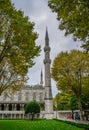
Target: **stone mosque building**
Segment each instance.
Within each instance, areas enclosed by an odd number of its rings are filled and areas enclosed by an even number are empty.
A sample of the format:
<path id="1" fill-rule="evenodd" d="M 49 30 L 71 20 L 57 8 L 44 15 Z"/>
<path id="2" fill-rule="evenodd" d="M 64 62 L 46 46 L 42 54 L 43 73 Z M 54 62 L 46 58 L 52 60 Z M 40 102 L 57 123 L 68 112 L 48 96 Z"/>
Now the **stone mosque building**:
<path id="1" fill-rule="evenodd" d="M 29 118 L 29 115 L 25 115 L 24 110 L 24 108 L 25 104 L 33 100 L 35 100 L 40 103 L 41 108 L 40 117 L 41 118 L 52 119 L 53 117 L 53 107 L 52 94 L 51 85 L 50 68 L 51 61 L 50 58 L 50 54 L 49 39 L 48 32 L 46 28 L 45 41 L 44 54 L 45 58 L 44 59 L 45 75 L 45 83 L 44 83 L 45 85 L 43 86 L 43 75 L 41 70 L 40 84 L 39 84 L 32 86 L 28 85 L 26 86 L 20 91 L 15 94 L 12 94 L 10 98 L 8 97 L 7 99 L 4 95 L 0 96 L 0 119 L 20 119 Z"/>

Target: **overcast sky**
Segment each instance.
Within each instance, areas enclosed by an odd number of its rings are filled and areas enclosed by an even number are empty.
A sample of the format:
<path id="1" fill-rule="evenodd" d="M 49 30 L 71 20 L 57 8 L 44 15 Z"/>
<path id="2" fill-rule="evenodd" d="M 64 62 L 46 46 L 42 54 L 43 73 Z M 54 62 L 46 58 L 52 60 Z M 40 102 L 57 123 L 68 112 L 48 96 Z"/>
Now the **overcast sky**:
<path id="1" fill-rule="evenodd" d="M 64 35 L 64 31 L 60 31 L 58 28 L 58 21 L 56 19 L 56 14 L 54 13 L 52 13 L 47 4 L 48 2 L 48 0 L 12 0 L 16 9 L 19 9 L 23 11 L 25 15 L 29 17 L 30 21 L 33 21 L 35 24 L 35 30 L 39 35 L 39 36 L 36 42 L 38 44 L 36 45 L 41 45 L 42 50 L 39 57 L 38 56 L 35 60 L 36 63 L 34 67 L 29 70 L 28 75 L 30 79 L 29 78 L 28 84 L 31 85 L 39 84 L 40 82 L 40 76 L 41 68 L 43 71 L 43 76 L 44 74 L 44 66 L 43 61 L 44 57 L 44 53 L 43 49 L 45 44 L 45 35 L 46 27 L 48 27 L 49 41 L 49 42 L 51 49 L 51 58 L 53 63 L 53 60 L 57 55 L 59 53 L 62 51 L 68 51 L 72 49 L 78 49 L 80 47 L 80 43 L 76 42 L 75 43 L 72 39 L 72 36 L 69 36 L 65 37 Z M 57 91 L 55 82 L 52 79 L 52 92 L 54 97 L 55 95 L 58 91 Z"/>

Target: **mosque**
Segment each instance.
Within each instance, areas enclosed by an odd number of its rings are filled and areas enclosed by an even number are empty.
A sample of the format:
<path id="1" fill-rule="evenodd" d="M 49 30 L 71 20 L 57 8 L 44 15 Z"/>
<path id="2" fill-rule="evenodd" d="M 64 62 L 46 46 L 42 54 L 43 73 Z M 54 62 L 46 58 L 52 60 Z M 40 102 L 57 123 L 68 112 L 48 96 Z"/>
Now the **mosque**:
<path id="1" fill-rule="evenodd" d="M 23 87 L 23 89 L 15 94 L 12 94 L 11 97 L 7 97 L 6 99 L 5 94 L 2 94 L 0 97 L 0 119 L 20 119 L 29 118 L 29 115 L 25 115 L 24 110 L 25 104 L 31 101 L 35 100 L 40 103 L 41 108 L 40 117 L 41 118 L 52 119 L 53 117 L 53 103 L 51 83 L 50 70 L 50 66 L 51 62 L 50 57 L 50 52 L 49 41 L 48 30 L 46 29 L 45 39 L 44 56 L 44 62 L 43 60 L 44 64 L 45 76 L 45 82 L 43 86 L 43 75 L 41 70 L 40 80 L 40 84 L 39 84 L 32 86 L 28 85 Z"/>

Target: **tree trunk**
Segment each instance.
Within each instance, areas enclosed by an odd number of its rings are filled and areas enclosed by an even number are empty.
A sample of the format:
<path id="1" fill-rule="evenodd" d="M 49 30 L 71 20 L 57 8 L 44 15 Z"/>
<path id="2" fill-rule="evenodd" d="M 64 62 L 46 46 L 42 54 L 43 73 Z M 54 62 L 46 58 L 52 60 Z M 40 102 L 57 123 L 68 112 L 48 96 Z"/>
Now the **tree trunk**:
<path id="1" fill-rule="evenodd" d="M 32 114 L 32 120 L 34 120 L 34 114 Z"/>
<path id="2" fill-rule="evenodd" d="M 83 113 L 81 101 L 81 97 L 78 97 L 78 105 L 80 112 L 80 119 L 83 120 Z"/>

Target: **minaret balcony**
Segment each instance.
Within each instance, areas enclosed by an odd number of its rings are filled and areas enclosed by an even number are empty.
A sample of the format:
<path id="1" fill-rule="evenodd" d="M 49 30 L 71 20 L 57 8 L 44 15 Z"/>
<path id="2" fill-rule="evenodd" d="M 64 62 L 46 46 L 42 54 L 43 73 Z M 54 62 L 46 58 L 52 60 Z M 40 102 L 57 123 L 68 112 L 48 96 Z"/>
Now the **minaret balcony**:
<path id="1" fill-rule="evenodd" d="M 48 63 L 51 64 L 51 60 L 49 59 L 44 59 L 44 64 Z"/>
<path id="2" fill-rule="evenodd" d="M 49 51 L 50 53 L 50 47 L 49 46 L 45 46 L 44 48 L 44 52 Z"/>

